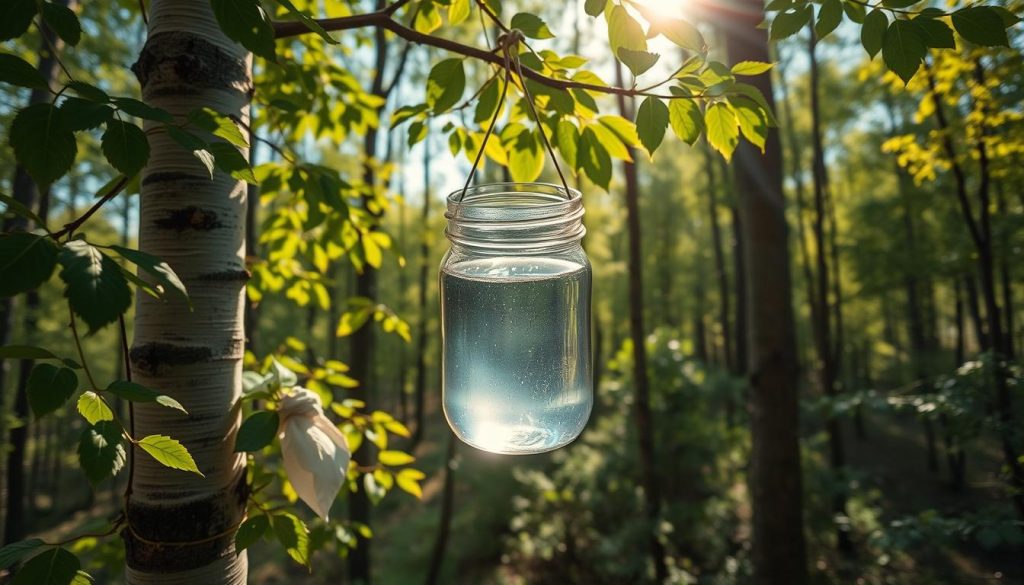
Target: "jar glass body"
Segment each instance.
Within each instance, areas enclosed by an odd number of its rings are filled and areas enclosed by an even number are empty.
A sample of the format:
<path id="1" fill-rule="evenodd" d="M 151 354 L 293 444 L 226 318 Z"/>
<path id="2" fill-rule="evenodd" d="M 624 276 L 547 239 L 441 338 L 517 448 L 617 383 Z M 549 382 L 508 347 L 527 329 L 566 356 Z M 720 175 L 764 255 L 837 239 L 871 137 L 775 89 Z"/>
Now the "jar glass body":
<path id="1" fill-rule="evenodd" d="M 455 435 L 470 445 L 487 451 L 509 454 L 527 454 L 548 451 L 568 444 L 582 432 L 594 404 L 591 341 L 591 266 L 581 245 L 583 207 L 578 192 L 543 184 L 492 184 L 454 193 L 448 198 L 448 237 L 452 244 L 441 263 L 442 394 L 445 415 Z"/>

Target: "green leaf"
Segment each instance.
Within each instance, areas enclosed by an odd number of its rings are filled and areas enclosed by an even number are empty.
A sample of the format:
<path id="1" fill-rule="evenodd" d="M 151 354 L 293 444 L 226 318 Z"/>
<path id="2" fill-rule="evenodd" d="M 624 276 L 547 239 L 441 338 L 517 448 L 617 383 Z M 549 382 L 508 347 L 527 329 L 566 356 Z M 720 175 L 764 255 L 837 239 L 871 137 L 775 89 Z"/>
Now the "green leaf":
<path id="1" fill-rule="evenodd" d="M 854 22 L 858 24 L 863 24 L 866 14 L 866 8 L 864 5 L 852 2 L 843 2 L 843 8 L 847 16 Z"/>
<path id="2" fill-rule="evenodd" d="M 237 553 L 246 549 L 263 537 L 270 528 L 270 523 L 268 517 L 262 514 L 248 519 L 242 523 L 235 535 L 235 552 Z"/>
<path id="3" fill-rule="evenodd" d="M 33 539 L 15 542 L 4 546 L 0 549 L 0 570 L 7 569 L 35 550 L 43 546 L 44 542 L 42 540 L 33 538 Z"/>
<path id="4" fill-rule="evenodd" d="M 208 145 L 207 150 L 214 158 L 214 163 L 216 168 L 226 173 L 237 180 L 241 180 L 254 185 L 258 185 L 258 182 L 247 158 L 240 153 L 234 146 L 224 142 L 213 142 Z"/>
<path id="5" fill-rule="evenodd" d="M 64 296 L 68 299 L 72 309 L 86 322 L 92 332 L 114 321 L 128 309 L 131 303 L 131 292 L 117 262 L 83 240 L 73 240 L 66 243 L 59 253 L 58 259 L 62 267 L 60 276 L 66 285 Z"/>
<path id="6" fill-rule="evenodd" d="M 730 70 L 733 75 L 750 76 L 754 76 L 762 74 L 772 69 L 774 63 L 768 63 L 756 61 L 744 61 L 734 64 Z"/>
<path id="7" fill-rule="evenodd" d="M 511 20 L 511 28 L 520 30 L 526 37 L 536 39 L 549 39 L 555 36 L 541 18 L 531 13 L 521 12 L 514 15 Z"/>
<path id="8" fill-rule="evenodd" d="M 559 151 L 568 163 L 574 170 L 578 168 L 577 161 L 577 156 L 580 133 L 576 126 L 571 122 L 565 119 L 560 119 L 557 124 L 556 129 L 556 143 Z"/>
<path id="9" fill-rule="evenodd" d="M 405 452 L 394 450 L 384 450 L 379 453 L 379 460 L 383 465 L 390 466 L 399 466 L 406 465 L 415 461 L 415 457 Z"/>
<path id="10" fill-rule="evenodd" d="M 82 570 L 78 570 L 75 577 L 72 581 L 70 585 L 93 585 L 94 581 L 91 575 Z"/>
<path id="11" fill-rule="evenodd" d="M 327 33 L 327 31 L 313 18 L 301 11 L 289 0 L 276 0 L 279 4 L 283 6 L 293 15 L 297 17 L 311 31 L 315 33 L 323 39 L 329 44 L 334 45 L 341 44 Z"/>
<path id="12" fill-rule="evenodd" d="M 623 144 L 638 148 L 641 144 L 636 127 L 633 123 L 618 115 L 603 115 L 598 118 L 599 124 L 607 128 L 614 133 Z"/>
<path id="13" fill-rule="evenodd" d="M 584 128 L 580 137 L 577 158 L 577 164 L 594 183 L 607 191 L 609 187 L 612 174 L 612 163 L 607 150 L 602 146 L 593 130 L 589 128 Z"/>
<path id="14" fill-rule="evenodd" d="M 410 147 L 424 140 L 428 133 L 428 129 L 425 123 L 421 121 L 412 122 L 407 129 L 407 143 Z"/>
<path id="15" fill-rule="evenodd" d="M 63 124 L 69 129 L 75 131 L 90 130 L 98 127 L 108 122 L 112 117 L 114 110 L 106 104 L 77 97 L 67 97 L 61 103 L 59 111 Z"/>
<path id="16" fill-rule="evenodd" d="M 77 80 L 73 80 L 66 85 L 81 97 L 95 102 L 108 103 L 111 97 L 103 90 L 91 84 Z"/>
<path id="17" fill-rule="evenodd" d="M 236 41 L 257 55 L 271 61 L 276 60 L 273 28 L 267 15 L 261 6 L 259 0 L 209 0 L 219 26 L 228 37 Z"/>
<path id="18" fill-rule="evenodd" d="M 422 500 L 422 490 L 418 482 L 425 478 L 425 474 L 419 470 L 413 469 L 404 469 L 396 473 L 395 480 L 400 489 Z"/>
<path id="19" fill-rule="evenodd" d="M 116 423 L 109 419 L 95 422 L 83 430 L 79 441 L 78 450 L 79 462 L 89 481 L 95 485 L 106 479 L 115 475 L 122 469 L 126 462 L 126 450 L 122 441 L 123 436 L 120 426 Z"/>
<path id="20" fill-rule="evenodd" d="M 661 55 L 644 51 L 638 51 L 622 47 L 617 51 L 617 56 L 620 61 L 628 67 L 634 76 L 639 76 L 651 68 L 659 59 Z"/>
<path id="21" fill-rule="evenodd" d="M 532 131 L 524 130 L 514 138 L 513 142 L 509 147 L 509 170 L 514 182 L 531 182 L 537 179 L 543 170 L 545 158 L 545 152 L 540 143 L 539 136 Z"/>
<path id="22" fill-rule="evenodd" d="M 918 26 L 926 46 L 930 48 L 943 49 L 956 49 L 955 40 L 952 29 L 944 22 L 940 20 L 919 17 L 914 19 L 912 23 Z"/>
<path id="23" fill-rule="evenodd" d="M 204 140 L 189 132 L 172 125 L 166 125 L 165 129 L 170 137 L 181 146 L 194 155 L 206 168 L 212 180 L 215 167 L 215 162 L 213 154 L 208 150 L 209 146 Z"/>
<path id="24" fill-rule="evenodd" d="M 650 21 L 655 30 L 679 47 L 702 54 L 707 48 L 706 41 L 696 26 L 685 20 L 658 16 Z"/>
<path id="25" fill-rule="evenodd" d="M 236 437 L 235 452 L 249 452 L 258 451 L 272 443 L 277 434 L 280 422 L 279 413 L 270 411 L 256 411 L 244 420 Z"/>
<path id="26" fill-rule="evenodd" d="M 7 345 L 0 348 L 0 359 L 60 359 L 55 354 L 43 348 L 25 345 Z"/>
<path id="27" fill-rule="evenodd" d="M 249 143 L 239 126 L 229 117 L 210 108 L 204 107 L 199 109 L 192 110 L 188 115 L 189 121 L 196 126 L 240 148 L 247 148 Z"/>
<path id="28" fill-rule="evenodd" d="M 883 0 L 882 5 L 889 8 L 902 9 L 907 8 L 923 0 Z"/>
<path id="29" fill-rule="evenodd" d="M 176 400 L 168 396 L 134 382 L 118 380 L 109 384 L 105 391 L 110 393 L 122 399 L 133 402 L 155 402 L 161 405 L 178 410 L 186 414 L 188 414 L 185 408 Z"/>
<path id="30" fill-rule="evenodd" d="M 119 171 L 128 176 L 136 175 L 146 165 L 150 152 L 150 147 L 146 136 L 142 129 L 132 124 L 116 119 L 111 119 L 106 122 L 106 130 L 102 136 L 102 150 L 109 163 Z"/>
<path id="31" fill-rule="evenodd" d="M 646 36 L 641 25 L 621 5 L 614 5 L 608 15 L 608 27 L 609 41 L 613 54 L 619 55 L 619 49 L 624 48 L 637 51 L 646 51 L 647 47 Z"/>
<path id="32" fill-rule="evenodd" d="M 744 137 L 764 152 L 765 148 L 768 129 L 768 125 L 761 110 L 755 103 L 744 98 L 731 98 L 730 103 L 739 123 L 741 132 Z"/>
<path id="33" fill-rule="evenodd" d="M 62 548 L 58 547 L 43 552 L 26 562 L 13 579 L 10 585 L 70 585 L 76 577 L 81 566 L 77 556 Z"/>
<path id="34" fill-rule="evenodd" d="M 161 464 L 171 468 L 203 475 L 198 469 L 190 453 L 179 441 L 163 435 L 148 435 L 137 442 L 138 446 L 148 453 Z"/>
<path id="35" fill-rule="evenodd" d="M 426 34 L 430 34 L 442 26 L 442 18 L 437 8 L 432 0 L 421 0 L 418 9 L 415 14 L 414 25 L 414 29 L 418 32 Z"/>
<path id="36" fill-rule="evenodd" d="M 122 112 L 142 119 L 166 123 L 170 123 L 174 121 L 173 115 L 161 108 L 151 106 L 133 98 L 121 97 L 114 97 L 113 102 Z"/>
<path id="37" fill-rule="evenodd" d="M 882 51 L 883 58 L 888 68 L 898 75 L 905 83 L 909 82 L 919 68 L 927 52 L 923 36 L 918 26 L 911 21 L 905 20 L 895 20 L 890 25 L 885 34 Z"/>
<path id="38" fill-rule="evenodd" d="M 684 99 L 673 99 L 668 104 L 670 125 L 677 137 L 692 146 L 700 136 L 704 127 L 703 117 L 699 106 L 694 100 Z"/>
<path id="39" fill-rule="evenodd" d="M 35 0 L 4 0 L 0 5 L 0 42 L 5 41 L 19 37 L 27 31 L 37 11 L 37 4 Z"/>
<path id="40" fill-rule="evenodd" d="M 465 21 L 469 17 L 471 9 L 471 0 L 453 0 L 449 8 L 449 22 L 451 26 L 455 26 Z"/>
<path id="41" fill-rule="evenodd" d="M 977 6 L 960 9 L 952 13 L 952 23 L 957 32 L 965 39 L 977 45 L 984 46 L 1010 46 L 1006 32 L 1006 26 L 1002 17 L 999 12 L 987 6 Z"/>
<path id="42" fill-rule="evenodd" d="M 10 126 L 9 140 L 18 161 L 40 185 L 49 185 L 65 174 L 71 167 L 74 162 L 77 151 L 77 144 L 72 131 L 63 124 L 63 118 L 53 104 L 47 102 L 29 105 L 18 112 Z"/>
<path id="43" fill-rule="evenodd" d="M 836 29 L 842 21 L 843 15 L 843 8 L 841 0 L 824 0 L 819 11 L 818 19 L 815 25 L 815 33 L 819 39 L 823 39 Z"/>
<path id="44" fill-rule="evenodd" d="M 651 157 L 662 141 L 669 123 L 669 109 L 660 98 L 647 97 L 641 104 L 637 111 L 635 125 L 641 142 Z"/>
<path id="45" fill-rule="evenodd" d="M 305 524 L 293 514 L 287 513 L 274 514 L 272 521 L 275 535 L 291 558 L 302 565 L 308 565 L 310 552 L 309 547 L 309 531 Z"/>
<path id="46" fill-rule="evenodd" d="M 46 363 L 35 365 L 26 384 L 26 391 L 30 407 L 37 419 L 62 407 L 78 388 L 78 378 L 72 369 L 61 367 Z"/>
<path id="47" fill-rule="evenodd" d="M 474 122 L 478 124 L 489 123 L 499 105 L 501 82 L 496 78 L 487 83 L 480 95 L 474 115 Z"/>
<path id="48" fill-rule="evenodd" d="M 793 8 L 777 14 L 771 23 L 770 34 L 770 40 L 780 40 L 786 38 L 795 34 L 807 24 L 810 22 L 813 15 L 813 10 L 810 4 L 797 8 Z"/>
<path id="49" fill-rule="evenodd" d="M 31 233 L 17 232 L 13 233 L 0 234 L 0 272 L 3 276 L 0 280 L 0 297 L 9 297 L 37 288 L 49 279 L 56 265 L 58 253 L 56 245 L 51 238 Z"/>
<path id="50" fill-rule="evenodd" d="M 466 77 L 462 60 L 457 58 L 451 58 L 439 62 L 432 68 L 428 77 L 426 99 L 427 103 L 436 115 L 442 113 L 453 107 L 460 99 L 465 89 Z"/>
<path id="51" fill-rule="evenodd" d="M 861 43 L 871 58 L 874 58 L 882 48 L 888 25 L 888 18 L 886 14 L 880 10 L 876 9 L 868 13 L 865 18 L 861 31 Z"/>
<path id="52" fill-rule="evenodd" d="M 86 390 L 79 398 L 77 402 L 77 409 L 80 415 L 93 425 L 103 421 L 113 421 L 114 417 L 113 412 L 97 394 L 90 390 Z"/>
<path id="53" fill-rule="evenodd" d="M 42 15 L 45 22 L 65 43 L 72 46 L 76 46 L 80 41 L 82 32 L 81 25 L 78 18 L 74 12 L 66 6 L 52 2 L 44 2 L 42 5 Z"/>
<path id="54" fill-rule="evenodd" d="M 162 288 L 162 292 L 173 291 L 192 306 L 186 288 L 178 276 L 168 264 L 155 256 L 140 251 L 113 245 L 109 247 L 120 256 L 137 266 L 155 279 Z"/>
<path id="55" fill-rule="evenodd" d="M 0 192 L 0 203 L 2 203 L 7 207 L 4 211 L 4 215 L 11 214 L 15 215 L 34 223 L 36 226 L 43 227 L 45 223 L 41 218 L 25 205 L 9 196 Z"/>
<path id="56" fill-rule="evenodd" d="M 739 141 L 740 130 L 738 121 L 734 112 L 727 104 L 719 102 L 710 105 L 705 112 L 705 123 L 707 130 L 707 137 L 709 144 L 723 155 L 729 161 Z"/>
<path id="57" fill-rule="evenodd" d="M 593 17 L 599 16 L 604 10 L 608 0 L 586 0 L 584 6 L 585 13 Z"/>
<path id="58" fill-rule="evenodd" d="M 6 53 L 0 53 L 0 82 L 27 88 L 47 90 L 48 86 L 46 80 L 38 70 L 27 62 L 18 56 Z"/>

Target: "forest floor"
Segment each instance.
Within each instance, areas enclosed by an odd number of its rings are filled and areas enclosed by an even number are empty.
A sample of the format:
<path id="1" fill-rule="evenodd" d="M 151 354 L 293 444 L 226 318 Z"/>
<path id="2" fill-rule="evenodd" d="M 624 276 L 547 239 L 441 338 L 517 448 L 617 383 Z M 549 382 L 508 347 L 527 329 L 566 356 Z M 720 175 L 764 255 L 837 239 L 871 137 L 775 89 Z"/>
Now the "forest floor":
<path id="1" fill-rule="evenodd" d="M 925 433 L 922 423 L 911 414 L 883 413 L 869 416 L 866 423 L 866 438 L 848 437 L 850 467 L 863 474 L 864 489 L 876 489 L 885 496 L 874 502 L 882 509 L 882 522 L 887 522 L 917 515 L 932 509 L 942 516 L 954 518 L 969 512 L 1003 504 L 1007 515 L 1013 513 L 1002 482 L 998 477 L 1003 460 L 995 442 L 980 441 L 970 446 L 967 457 L 967 486 L 961 494 L 952 488 L 941 444 L 939 440 L 939 472 L 928 471 Z M 1005 546 L 989 550 L 983 548 L 975 542 L 961 542 L 951 547 L 927 546 L 913 552 L 916 567 L 927 567 L 927 572 L 942 576 L 939 582 L 951 585 L 986 583 L 1024 583 L 1024 573 L 1018 550 Z"/>

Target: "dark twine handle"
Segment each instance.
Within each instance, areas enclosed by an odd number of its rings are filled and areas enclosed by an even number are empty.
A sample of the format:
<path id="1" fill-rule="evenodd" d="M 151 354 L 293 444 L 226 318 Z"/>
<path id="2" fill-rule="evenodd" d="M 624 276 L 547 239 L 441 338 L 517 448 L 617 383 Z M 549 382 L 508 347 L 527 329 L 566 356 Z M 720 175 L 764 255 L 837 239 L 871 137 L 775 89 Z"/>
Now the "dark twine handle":
<path id="1" fill-rule="evenodd" d="M 571 192 L 566 179 L 561 169 L 552 146 L 541 124 L 540 119 L 527 85 L 518 55 L 513 56 L 511 50 L 523 38 L 520 32 L 514 30 L 498 39 L 504 53 L 504 63 L 505 81 L 499 101 L 483 139 L 466 182 L 462 190 L 457 203 L 461 204 L 475 175 L 486 148 L 487 141 L 491 136 L 505 102 L 509 85 L 512 83 L 512 74 L 513 64 L 522 84 L 523 92 L 537 126 L 546 150 L 550 157 L 568 197 Z"/>

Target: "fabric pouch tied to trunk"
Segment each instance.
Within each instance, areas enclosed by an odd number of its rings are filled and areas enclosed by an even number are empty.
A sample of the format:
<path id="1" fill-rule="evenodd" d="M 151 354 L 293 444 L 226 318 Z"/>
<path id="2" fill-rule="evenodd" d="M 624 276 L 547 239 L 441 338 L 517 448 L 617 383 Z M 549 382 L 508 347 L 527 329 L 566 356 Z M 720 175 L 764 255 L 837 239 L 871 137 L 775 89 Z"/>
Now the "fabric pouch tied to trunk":
<path id="1" fill-rule="evenodd" d="M 351 454 L 346 438 L 330 420 L 324 415 L 320 398 L 316 393 L 301 387 L 296 387 L 281 400 L 279 410 L 280 423 L 279 430 L 284 466 L 289 480 L 298 495 L 315 513 L 326 521 L 332 504 L 345 481 Z"/>

